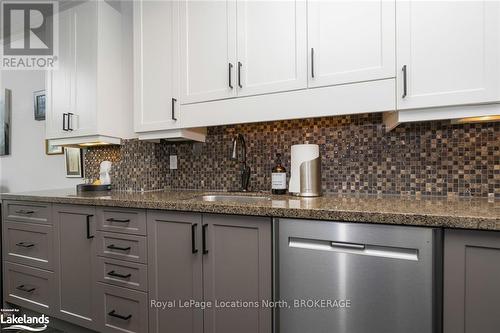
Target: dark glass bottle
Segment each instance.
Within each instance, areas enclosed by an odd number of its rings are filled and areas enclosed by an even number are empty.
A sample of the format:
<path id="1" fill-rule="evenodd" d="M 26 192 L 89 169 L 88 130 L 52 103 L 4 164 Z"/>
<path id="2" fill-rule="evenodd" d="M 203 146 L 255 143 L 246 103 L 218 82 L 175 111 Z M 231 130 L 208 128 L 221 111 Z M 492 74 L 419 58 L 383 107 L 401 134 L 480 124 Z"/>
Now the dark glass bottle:
<path id="1" fill-rule="evenodd" d="M 281 154 L 277 154 L 276 161 L 276 165 L 273 167 L 272 172 L 272 194 L 283 195 L 281 194 L 286 194 L 287 191 L 286 170 L 283 166 L 281 160 Z"/>

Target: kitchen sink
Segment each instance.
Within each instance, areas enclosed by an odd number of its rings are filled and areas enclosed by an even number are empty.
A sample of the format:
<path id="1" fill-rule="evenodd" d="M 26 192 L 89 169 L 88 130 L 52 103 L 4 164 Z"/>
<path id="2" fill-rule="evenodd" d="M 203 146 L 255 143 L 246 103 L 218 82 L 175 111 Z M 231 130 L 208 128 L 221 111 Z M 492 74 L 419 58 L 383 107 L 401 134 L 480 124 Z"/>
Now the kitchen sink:
<path id="1" fill-rule="evenodd" d="M 211 194 L 209 195 L 204 195 L 196 197 L 195 199 L 204 201 L 209 202 L 225 202 L 242 203 L 246 203 L 250 204 L 255 203 L 262 203 L 270 201 L 272 198 L 264 196 L 246 195 L 231 195 L 225 194 L 217 195 Z"/>

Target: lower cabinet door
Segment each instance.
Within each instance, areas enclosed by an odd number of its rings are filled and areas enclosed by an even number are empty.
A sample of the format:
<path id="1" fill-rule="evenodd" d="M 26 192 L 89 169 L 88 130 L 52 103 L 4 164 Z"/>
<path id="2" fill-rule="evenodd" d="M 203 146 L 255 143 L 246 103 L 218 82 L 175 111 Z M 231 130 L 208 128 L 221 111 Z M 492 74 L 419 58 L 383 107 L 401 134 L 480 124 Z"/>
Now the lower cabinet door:
<path id="1" fill-rule="evenodd" d="M 97 293 L 100 321 L 104 326 L 98 329 L 99 332 L 118 332 L 141 333 L 148 333 L 148 298 L 146 293 L 141 292 L 119 287 L 112 286 L 101 283 L 97 283 Z"/>
<path id="2" fill-rule="evenodd" d="M 444 292 L 443 333 L 498 333 L 500 328 L 500 321 L 498 300 L 500 299 L 500 233 L 492 231 L 446 230 L 444 241 L 445 245 L 444 252 Z"/>
<path id="3" fill-rule="evenodd" d="M 270 308 L 261 306 L 263 301 L 268 301 L 272 299 L 271 222 L 269 218 L 242 216 L 212 215 L 203 215 L 203 236 L 204 242 L 203 252 L 204 300 L 216 305 L 204 310 L 204 323 L 205 333 L 270 333 L 272 329 L 272 313 Z"/>
<path id="4" fill-rule="evenodd" d="M 95 207 L 68 205 L 55 205 L 53 213 L 57 232 L 56 241 L 58 261 L 57 281 L 60 289 L 57 307 L 57 317 L 77 325 L 92 329 L 98 328 L 94 276 L 93 271 L 95 267 Z"/>
<path id="5" fill-rule="evenodd" d="M 170 212 L 148 211 L 147 215 L 148 245 L 148 265 L 150 309 L 150 331 L 157 333 L 203 333 L 203 310 L 193 304 L 181 308 L 180 302 L 202 301 L 202 269 L 201 214 Z"/>
<path id="6" fill-rule="evenodd" d="M 4 289 L 5 301 L 36 311 L 49 315 L 54 314 L 54 304 L 56 299 L 54 273 L 43 270 L 9 262 L 4 262 L 4 281 L 3 279 Z"/>

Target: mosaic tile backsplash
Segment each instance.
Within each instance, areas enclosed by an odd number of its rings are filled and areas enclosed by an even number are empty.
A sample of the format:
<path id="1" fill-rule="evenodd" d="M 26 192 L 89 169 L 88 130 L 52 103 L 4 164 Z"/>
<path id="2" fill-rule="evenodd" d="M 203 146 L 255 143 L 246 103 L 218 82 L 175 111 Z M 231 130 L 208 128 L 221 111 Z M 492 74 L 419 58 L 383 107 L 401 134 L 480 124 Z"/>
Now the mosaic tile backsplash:
<path id="1" fill-rule="evenodd" d="M 359 115 L 224 126 L 209 128 L 206 143 L 155 143 L 127 140 L 120 146 L 90 148 L 85 156 L 86 178 L 98 178 L 99 162 L 107 159 L 113 161 L 112 180 L 115 190 L 144 191 L 168 189 L 235 190 L 239 188 L 239 166 L 237 162 L 230 160 L 232 138 L 238 133 L 244 134 L 247 145 L 247 162 L 251 169 L 250 188 L 254 191 L 270 191 L 271 170 L 275 163 L 276 153 L 282 154 L 284 166 L 290 171 L 290 146 L 294 144 L 307 143 L 319 144 L 322 161 L 322 185 L 325 193 L 350 193 L 455 196 L 500 197 L 500 123 L 466 124 L 454 125 L 447 121 L 414 123 L 401 125 L 392 131 L 386 133 L 381 114 Z M 169 170 L 169 157 L 172 153 L 178 155 L 178 170 Z"/>

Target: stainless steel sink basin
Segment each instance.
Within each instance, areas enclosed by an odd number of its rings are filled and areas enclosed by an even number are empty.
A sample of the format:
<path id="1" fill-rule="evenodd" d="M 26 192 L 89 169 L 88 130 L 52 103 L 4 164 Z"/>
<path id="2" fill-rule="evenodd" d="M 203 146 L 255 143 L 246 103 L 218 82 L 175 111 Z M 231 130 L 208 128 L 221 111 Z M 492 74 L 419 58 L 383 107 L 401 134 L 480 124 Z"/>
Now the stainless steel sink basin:
<path id="1" fill-rule="evenodd" d="M 225 202 L 242 203 L 246 203 L 250 204 L 255 203 L 261 203 L 266 202 L 271 200 L 271 198 L 266 196 L 244 195 L 235 195 L 223 194 L 219 195 L 215 194 L 216 195 L 212 194 L 208 195 L 204 195 L 194 198 L 196 199 L 208 202 Z"/>

